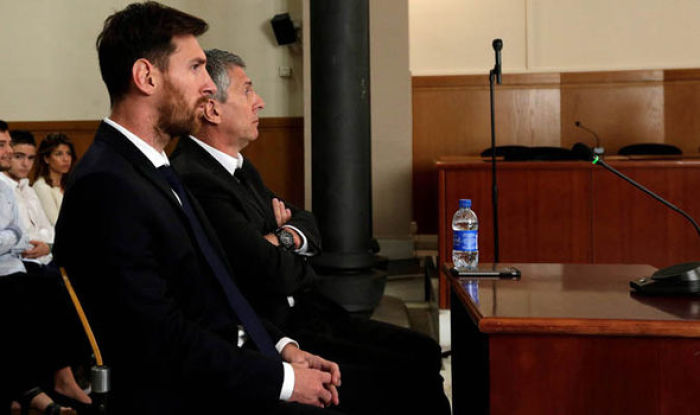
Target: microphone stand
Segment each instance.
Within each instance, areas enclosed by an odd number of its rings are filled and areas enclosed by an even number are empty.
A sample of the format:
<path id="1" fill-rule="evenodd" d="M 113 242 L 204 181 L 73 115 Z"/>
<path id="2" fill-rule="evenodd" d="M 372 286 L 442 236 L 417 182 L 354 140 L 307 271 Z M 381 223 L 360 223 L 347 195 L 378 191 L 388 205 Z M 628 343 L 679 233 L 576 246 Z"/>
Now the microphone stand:
<path id="1" fill-rule="evenodd" d="M 593 155 L 592 164 L 596 165 L 597 164 L 603 167 L 617 176 L 626 181 L 653 198 L 681 215 L 689 221 L 694 227 L 699 236 L 700 234 L 700 227 L 692 217 L 678 207 L 667 201 L 636 181 L 617 170 L 604 161 L 597 155 Z"/>
<path id="2" fill-rule="evenodd" d="M 597 155 L 601 156 L 604 154 L 604 150 L 601 146 L 600 143 L 600 139 L 598 135 L 591 129 L 585 126 L 579 121 L 575 121 L 575 126 L 587 132 L 592 135 L 595 139 L 595 148 L 593 149 L 593 153 Z"/>
<path id="3" fill-rule="evenodd" d="M 499 263 L 499 238 L 498 215 L 498 193 L 496 167 L 495 125 L 494 94 L 494 85 L 498 70 L 498 64 L 490 72 L 489 76 L 490 90 L 490 112 L 491 134 L 491 154 L 492 176 L 492 201 L 493 219 L 494 241 L 494 263 Z"/>
<path id="4" fill-rule="evenodd" d="M 700 262 L 687 262 L 669 266 L 656 271 L 651 277 L 630 281 L 630 285 L 638 294 L 653 295 L 695 295 L 700 294 Z M 616 169 L 609 165 L 598 156 L 593 153 L 589 147 L 581 143 L 577 143 L 572 147 L 572 152 L 584 160 L 592 161 L 593 165 L 599 165 L 637 188 L 685 218 L 692 224 L 696 232 L 700 235 L 700 227 L 690 215 Z"/>

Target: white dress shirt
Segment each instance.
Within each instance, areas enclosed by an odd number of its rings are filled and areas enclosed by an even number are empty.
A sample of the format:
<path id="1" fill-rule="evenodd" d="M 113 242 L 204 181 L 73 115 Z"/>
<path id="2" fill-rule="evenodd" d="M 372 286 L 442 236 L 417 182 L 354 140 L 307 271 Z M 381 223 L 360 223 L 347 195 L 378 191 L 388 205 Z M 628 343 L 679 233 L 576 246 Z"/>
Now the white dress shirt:
<path id="1" fill-rule="evenodd" d="M 20 272 L 27 272 L 21 259 L 21 254 L 30 246 L 21 228 L 20 220 L 13 190 L 4 183 L 0 182 L 0 277 Z"/>
<path id="2" fill-rule="evenodd" d="M 169 159 L 164 151 L 159 151 L 131 132 L 119 124 L 106 117 L 102 120 L 120 132 L 144 154 L 153 164 L 156 169 L 164 165 L 170 165 Z M 284 371 L 283 383 L 280 394 L 280 400 L 286 401 L 290 399 L 293 393 L 295 378 L 292 366 L 286 362 L 282 362 Z M 284 337 L 279 340 L 275 346 L 276 350 L 281 353 L 285 346 L 291 343 L 298 347 L 298 343 L 292 339 Z M 248 339 L 244 332 L 239 326 L 238 335 L 238 345 L 240 346 Z M 177 196 L 173 189 L 173 193 Z"/>
<path id="3" fill-rule="evenodd" d="M 25 178 L 17 181 L 6 174 L 0 174 L 0 180 L 13 189 L 22 228 L 28 239 L 29 240 L 37 240 L 49 244 L 53 244 L 54 236 L 54 228 L 44 211 L 41 203 L 34 189 L 29 185 L 29 181 Z M 24 260 L 45 265 L 52 261 L 52 254 L 50 253 L 41 257 L 33 259 L 24 258 Z"/>
<path id="4" fill-rule="evenodd" d="M 50 221 L 51 225 L 55 226 L 59 213 L 63 198 L 63 192 L 60 186 L 50 186 L 42 176 L 34 182 L 33 187 L 42 205 L 44 211 Z"/>

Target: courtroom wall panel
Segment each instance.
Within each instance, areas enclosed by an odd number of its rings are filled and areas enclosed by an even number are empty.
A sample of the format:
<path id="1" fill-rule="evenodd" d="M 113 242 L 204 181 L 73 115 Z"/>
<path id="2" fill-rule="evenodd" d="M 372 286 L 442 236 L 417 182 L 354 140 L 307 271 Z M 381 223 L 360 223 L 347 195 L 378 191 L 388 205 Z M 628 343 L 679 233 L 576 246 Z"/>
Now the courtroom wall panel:
<path id="1" fill-rule="evenodd" d="M 242 151 L 244 156 L 250 158 L 260 172 L 267 186 L 277 194 L 298 207 L 304 208 L 304 167 L 303 118 L 262 118 L 260 125 L 260 137 Z"/>
<path id="2" fill-rule="evenodd" d="M 594 136 L 574 126 L 576 120 L 596 132 L 607 154 L 615 154 L 623 146 L 635 143 L 656 142 L 676 145 L 686 154 L 700 153 L 700 69 L 673 69 L 529 74 L 503 74 L 504 85 L 496 86 L 496 145 L 559 146 L 569 148 L 578 141 L 594 146 Z M 437 233 L 435 161 L 442 156 L 477 155 L 490 145 L 488 75 L 422 76 L 413 78 L 413 216 L 418 225 L 418 233 Z"/>
<path id="3" fill-rule="evenodd" d="M 78 157 L 82 156 L 93 141 L 94 135 L 101 121 L 93 120 L 85 121 L 28 121 L 24 122 L 18 121 L 7 121 L 11 130 L 17 129 L 30 130 L 34 135 L 38 146 L 48 133 L 61 132 L 69 136 L 74 145 Z"/>
<path id="4" fill-rule="evenodd" d="M 574 126 L 575 121 L 579 121 L 585 126 L 596 132 L 607 154 L 616 154 L 620 148 L 630 143 L 665 142 L 664 123 L 664 96 L 663 71 L 626 71 L 575 73 L 561 73 L 561 112 L 562 116 L 561 133 L 561 146 L 569 148 L 576 142 L 584 142 L 592 147 L 595 143 L 592 135 Z"/>
<path id="5" fill-rule="evenodd" d="M 650 264 L 656 267 L 664 267 L 677 263 L 698 260 L 700 251 L 700 238 L 692 225 L 682 216 L 603 169 L 593 169 L 592 185 L 595 196 L 593 200 L 593 247 L 593 263 L 639 263 Z M 609 164 L 671 202 L 697 220 L 700 216 L 700 205 L 697 201 L 700 187 L 700 162 L 694 161 L 617 161 Z"/>
<path id="6" fill-rule="evenodd" d="M 264 179 L 266 184 L 277 194 L 296 205 L 303 207 L 304 198 L 303 139 L 303 117 L 280 117 L 278 118 L 261 118 L 259 126 L 260 135 L 258 139 L 247 147 L 243 152 L 244 156 L 250 159 L 257 167 Z M 25 129 L 33 132 L 38 143 L 50 132 L 62 132 L 68 135 L 74 143 L 77 155 L 82 156 L 92 142 L 96 130 L 99 125 L 100 120 L 89 120 L 85 121 L 8 121 L 11 129 Z M 169 153 L 174 147 L 174 141 L 165 150 Z"/>
<path id="7" fill-rule="evenodd" d="M 437 194 L 436 190 L 437 176 L 434 166 L 435 160 L 446 155 L 476 155 L 490 146 L 489 76 L 481 75 L 464 76 L 429 76 L 413 78 L 413 197 L 414 219 L 418 220 L 418 233 L 437 233 Z M 503 85 L 497 86 L 495 96 L 497 143 L 501 145 L 509 144 L 558 146 L 560 122 L 559 105 L 559 74 L 511 74 L 503 76 Z"/>
<path id="8" fill-rule="evenodd" d="M 667 70 L 664 74 L 664 104 L 666 111 L 665 123 L 666 137 L 666 142 L 677 146 L 682 149 L 684 153 L 700 153 L 700 69 L 688 69 L 686 70 Z"/>

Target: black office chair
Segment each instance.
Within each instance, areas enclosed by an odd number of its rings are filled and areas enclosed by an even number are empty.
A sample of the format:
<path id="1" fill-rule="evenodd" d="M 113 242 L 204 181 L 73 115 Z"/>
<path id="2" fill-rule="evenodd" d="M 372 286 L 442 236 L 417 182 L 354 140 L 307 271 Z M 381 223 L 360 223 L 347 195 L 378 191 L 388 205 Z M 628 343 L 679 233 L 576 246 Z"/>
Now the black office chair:
<path id="1" fill-rule="evenodd" d="M 503 157 L 507 161 L 522 161 L 531 159 L 530 148 L 525 146 L 519 145 L 505 145 L 501 146 L 495 146 L 495 155 L 498 157 Z M 480 154 L 481 157 L 491 157 L 492 153 L 492 148 L 488 148 L 483 151 Z"/>
<path id="2" fill-rule="evenodd" d="M 682 150 L 675 146 L 670 144 L 660 143 L 640 143 L 638 144 L 633 144 L 622 147 L 618 152 L 619 155 L 682 155 Z"/>
<path id="3" fill-rule="evenodd" d="M 530 147 L 531 156 L 531 160 L 546 161 L 556 161 L 575 160 L 574 155 L 571 150 L 565 148 L 559 147 L 540 146 L 538 147 Z"/>

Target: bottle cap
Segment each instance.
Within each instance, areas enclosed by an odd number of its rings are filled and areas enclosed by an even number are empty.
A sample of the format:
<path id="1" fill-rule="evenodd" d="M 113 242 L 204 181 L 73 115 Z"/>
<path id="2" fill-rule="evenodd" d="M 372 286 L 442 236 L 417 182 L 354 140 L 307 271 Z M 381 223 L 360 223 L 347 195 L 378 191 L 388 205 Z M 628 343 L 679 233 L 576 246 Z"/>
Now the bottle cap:
<path id="1" fill-rule="evenodd" d="M 470 208 L 471 206 L 471 200 L 469 199 L 460 199 L 459 202 L 459 208 Z"/>

